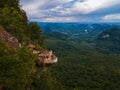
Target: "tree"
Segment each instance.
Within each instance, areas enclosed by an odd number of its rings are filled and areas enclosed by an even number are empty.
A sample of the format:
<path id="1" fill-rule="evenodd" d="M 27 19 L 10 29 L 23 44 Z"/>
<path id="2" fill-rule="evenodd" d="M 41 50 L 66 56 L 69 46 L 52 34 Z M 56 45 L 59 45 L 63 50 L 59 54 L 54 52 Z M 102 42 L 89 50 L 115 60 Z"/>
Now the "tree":
<path id="1" fill-rule="evenodd" d="M 0 0 L 0 8 L 2 8 L 6 6 L 12 7 L 17 9 L 20 10 L 19 5 L 19 0 Z"/>
<path id="2" fill-rule="evenodd" d="M 0 9 L 0 24 L 2 24 L 5 29 L 16 37 L 20 42 L 25 40 L 27 38 L 25 34 L 25 30 L 27 30 L 27 23 L 26 25 L 27 20 L 25 16 L 25 13 L 22 11 L 20 12 L 16 9 L 12 7 L 6 6 L 5 7 Z"/>
<path id="3" fill-rule="evenodd" d="M 41 45 L 43 45 L 45 38 L 41 33 L 42 33 L 41 27 L 35 22 L 30 22 L 29 25 L 29 31 L 31 40 L 35 41 L 36 42 Z"/>
<path id="4" fill-rule="evenodd" d="M 6 55 L 6 54 L 1 57 L 0 58 L 0 90 L 30 90 L 31 85 L 32 81 L 32 79 L 31 79 L 33 72 L 34 74 L 35 64 L 35 58 L 33 54 L 25 48 L 21 48 L 23 49 L 20 49 L 16 52 L 14 52 L 10 54 Z"/>

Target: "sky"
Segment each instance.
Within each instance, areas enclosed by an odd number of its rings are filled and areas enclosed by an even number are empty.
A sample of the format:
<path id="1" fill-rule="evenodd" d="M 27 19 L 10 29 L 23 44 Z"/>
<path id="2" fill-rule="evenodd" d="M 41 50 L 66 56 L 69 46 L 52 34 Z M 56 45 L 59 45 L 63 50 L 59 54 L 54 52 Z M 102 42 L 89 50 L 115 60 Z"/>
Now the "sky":
<path id="1" fill-rule="evenodd" d="M 20 2 L 21 8 L 25 10 L 27 14 L 28 18 L 30 21 L 47 22 L 120 22 L 120 0 L 20 0 Z"/>

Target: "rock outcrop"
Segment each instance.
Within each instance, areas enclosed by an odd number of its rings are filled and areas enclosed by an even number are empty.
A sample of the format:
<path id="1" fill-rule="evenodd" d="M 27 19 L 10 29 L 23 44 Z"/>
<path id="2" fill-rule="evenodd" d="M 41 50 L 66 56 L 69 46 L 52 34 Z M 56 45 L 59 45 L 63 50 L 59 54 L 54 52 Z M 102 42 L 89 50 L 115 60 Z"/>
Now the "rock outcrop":
<path id="1" fill-rule="evenodd" d="M 48 51 L 48 50 L 43 51 L 37 50 L 35 48 L 36 46 L 32 44 L 29 44 L 28 48 L 29 46 L 29 49 L 34 53 L 32 54 L 36 54 L 38 57 L 36 61 L 36 65 L 39 67 L 42 66 L 46 66 L 57 63 L 58 59 L 53 53 L 52 50 Z"/>
<path id="2" fill-rule="evenodd" d="M 36 55 L 38 56 L 36 57 L 38 57 L 36 61 L 35 61 L 37 66 L 39 67 L 44 66 L 46 66 L 57 63 L 57 59 L 58 60 L 56 56 L 53 54 L 52 49 L 51 51 L 45 50 L 46 51 L 37 50 L 35 45 L 33 44 L 26 45 L 26 43 L 24 42 L 21 44 L 19 42 L 15 37 L 6 31 L 4 30 L 0 30 L 0 38 L 1 38 L 6 42 L 14 49 L 21 47 L 21 45 L 27 47 L 28 47 L 31 52 Z"/>
<path id="3" fill-rule="evenodd" d="M 6 31 L 4 30 L 0 30 L 0 38 L 1 38 L 5 41 L 14 49 L 15 49 L 21 46 L 20 45 L 20 44 L 16 38 L 12 35 Z"/>

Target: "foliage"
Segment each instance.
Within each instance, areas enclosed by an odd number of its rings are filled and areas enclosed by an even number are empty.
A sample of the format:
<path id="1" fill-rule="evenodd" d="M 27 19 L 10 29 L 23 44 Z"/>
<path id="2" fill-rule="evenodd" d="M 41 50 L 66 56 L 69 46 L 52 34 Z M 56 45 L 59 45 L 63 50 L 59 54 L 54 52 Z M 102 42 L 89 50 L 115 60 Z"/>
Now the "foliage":
<path id="1" fill-rule="evenodd" d="M 0 17 L 0 24 L 2 24 L 5 29 L 12 34 L 20 41 L 22 41 L 26 39 L 27 38 L 24 33 L 27 28 L 25 23 L 28 21 L 25 22 L 25 20 L 23 16 L 19 11 L 12 7 L 5 6 L 5 7 L 0 9 L 0 14 L 1 12 Z"/>
<path id="2" fill-rule="evenodd" d="M 33 90 L 64 90 L 63 86 L 59 83 L 58 84 L 57 80 L 53 79 L 55 78 L 51 76 L 50 73 L 51 72 L 41 71 L 37 73 L 37 79 L 34 80 L 33 85 Z M 35 74 L 35 76 L 36 76 L 36 75 Z"/>
<path id="3" fill-rule="evenodd" d="M 41 90 L 39 89 L 44 90 L 63 90 L 61 85 L 52 77 L 51 76 L 48 71 L 44 72 L 41 67 L 39 70 L 39 68 L 37 69 L 35 62 L 35 61 L 37 58 L 36 56 L 31 53 L 31 51 L 27 50 L 29 49 L 24 47 L 16 50 L 15 50 L 10 47 L 6 42 L 1 39 L 0 40 L 0 90 Z M 40 76 L 39 78 L 37 77 Z"/>
<path id="4" fill-rule="evenodd" d="M 19 0 L 1 0 L 0 3 L 1 1 L 0 6 L 0 8 L 2 8 L 6 6 L 7 4 L 7 6 L 17 8 L 15 9 L 20 9 L 19 6 Z"/>
<path id="5" fill-rule="evenodd" d="M 40 33 L 42 33 L 42 31 L 39 25 L 35 22 L 30 22 L 28 26 L 29 27 L 28 30 L 30 31 L 28 31 L 30 39 L 35 42 L 39 44 L 39 45 L 43 47 L 44 45 L 45 36 L 44 36 Z"/>
<path id="6" fill-rule="evenodd" d="M 34 59 L 35 61 L 35 56 L 33 56 L 33 54 L 29 52 L 26 48 L 22 48 L 20 49 L 15 52 L 16 51 L 8 52 L 8 51 L 4 53 L 4 51 L 0 58 L 0 86 L 1 86 L 0 88 L 3 90 L 26 90 L 30 88 L 30 85 L 32 81 L 31 78 L 33 72 L 34 72 L 35 63 Z M 6 46 L 2 46 L 2 49 L 6 50 L 8 49 L 4 47 Z M 1 46 L 3 44 L 0 44 L 0 48 Z"/>
<path id="7" fill-rule="evenodd" d="M 90 46 L 87 46 L 83 43 L 75 43 L 71 42 L 68 40 L 65 41 L 61 39 L 51 37 L 53 38 L 49 38 L 46 40 L 46 44 L 48 48 L 52 48 L 57 56 L 59 60 L 59 64 L 58 62 L 57 65 L 52 66 L 51 71 L 51 72 L 62 85 L 66 87 L 66 90 L 119 90 L 120 88 L 119 83 L 120 85 L 120 80 L 119 82 L 120 76 L 120 56 L 118 53 L 117 55 L 111 54 L 103 54 L 98 52 L 94 47 L 89 44 L 88 45 Z"/>

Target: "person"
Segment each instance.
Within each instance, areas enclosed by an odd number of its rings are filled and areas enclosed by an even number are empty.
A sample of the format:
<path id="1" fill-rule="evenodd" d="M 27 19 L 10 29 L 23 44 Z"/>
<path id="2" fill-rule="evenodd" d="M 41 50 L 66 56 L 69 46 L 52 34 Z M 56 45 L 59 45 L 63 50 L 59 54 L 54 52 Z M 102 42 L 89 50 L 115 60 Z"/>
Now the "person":
<path id="1" fill-rule="evenodd" d="M 49 52 L 49 56 L 50 58 L 53 54 L 52 50 L 50 50 Z"/>

